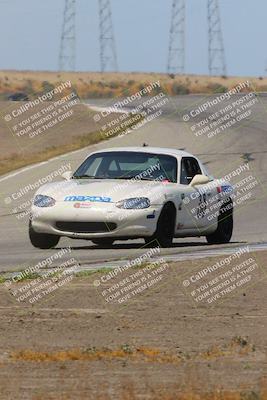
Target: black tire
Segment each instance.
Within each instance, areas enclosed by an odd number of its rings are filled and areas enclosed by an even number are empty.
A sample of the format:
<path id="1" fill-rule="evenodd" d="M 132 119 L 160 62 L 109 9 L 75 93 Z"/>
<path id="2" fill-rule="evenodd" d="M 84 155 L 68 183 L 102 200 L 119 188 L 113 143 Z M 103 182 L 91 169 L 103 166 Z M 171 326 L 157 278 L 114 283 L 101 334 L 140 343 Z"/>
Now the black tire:
<path id="1" fill-rule="evenodd" d="M 225 203 L 223 204 L 220 210 L 220 214 L 218 218 L 218 225 L 217 229 L 213 234 L 206 236 L 207 242 L 210 244 L 220 244 L 229 243 L 231 239 L 233 231 L 233 204 L 231 199 L 230 199 Z"/>
<path id="2" fill-rule="evenodd" d="M 38 233 L 33 230 L 32 225 L 30 220 L 29 225 L 29 236 L 31 243 L 35 248 L 44 249 L 49 249 L 55 247 L 58 243 L 60 239 L 60 236 L 48 234 Z"/>
<path id="3" fill-rule="evenodd" d="M 111 247 L 113 245 L 114 241 L 114 239 L 110 238 L 103 238 L 99 239 L 96 239 L 92 240 L 93 243 L 101 247 Z"/>
<path id="4" fill-rule="evenodd" d="M 146 245 L 154 246 L 159 246 L 164 248 L 171 247 L 173 241 L 176 216 L 176 211 L 174 205 L 168 202 L 163 208 L 159 217 L 156 230 L 154 234 L 150 237 L 145 239 Z"/>

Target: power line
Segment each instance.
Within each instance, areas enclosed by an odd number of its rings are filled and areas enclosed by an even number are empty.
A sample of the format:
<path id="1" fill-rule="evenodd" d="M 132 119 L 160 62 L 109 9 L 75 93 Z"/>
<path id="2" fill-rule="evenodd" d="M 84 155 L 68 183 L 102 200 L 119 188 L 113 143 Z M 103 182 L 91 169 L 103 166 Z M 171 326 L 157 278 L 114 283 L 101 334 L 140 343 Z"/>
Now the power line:
<path id="1" fill-rule="evenodd" d="M 65 0 L 64 16 L 63 23 L 61 39 L 59 58 L 59 70 L 62 71 L 68 70 L 73 71 L 75 70 L 76 46 L 76 30 L 75 26 L 76 14 L 76 0 Z"/>
<path id="2" fill-rule="evenodd" d="M 104 72 L 108 70 L 118 71 L 117 55 L 113 28 L 111 8 L 110 0 L 99 0 L 99 26 L 100 34 L 99 38 L 100 44 L 100 58 L 101 72 Z"/>
<path id="3" fill-rule="evenodd" d="M 172 5 L 171 26 L 170 30 L 169 47 L 167 70 L 170 75 L 172 73 L 177 74 L 175 73 L 183 74 L 185 67 L 185 0 L 173 0 Z"/>
<path id="4" fill-rule="evenodd" d="M 222 32 L 221 25 L 221 21 L 219 8 L 219 4 L 218 0 L 208 0 L 207 6 L 208 10 L 208 52 L 209 74 L 212 75 L 226 75 L 227 73 L 226 65 L 224 48 Z"/>
<path id="5" fill-rule="evenodd" d="M 169 74 L 183 74 L 185 69 L 185 19 L 186 15 L 185 6 L 185 0 L 172 0 L 172 8 L 167 69 Z M 226 66 L 220 15 L 218 0 L 207 0 L 208 16 L 208 62 L 210 75 L 226 75 Z M 111 7 L 110 0 L 98 0 L 99 6 L 99 22 L 100 62 L 101 72 L 118 70 L 117 56 L 112 19 Z M 66 70 L 75 70 L 76 46 L 76 29 L 75 25 L 76 15 L 76 0 L 65 0 L 64 14 L 59 57 L 59 69 L 63 71 Z"/>

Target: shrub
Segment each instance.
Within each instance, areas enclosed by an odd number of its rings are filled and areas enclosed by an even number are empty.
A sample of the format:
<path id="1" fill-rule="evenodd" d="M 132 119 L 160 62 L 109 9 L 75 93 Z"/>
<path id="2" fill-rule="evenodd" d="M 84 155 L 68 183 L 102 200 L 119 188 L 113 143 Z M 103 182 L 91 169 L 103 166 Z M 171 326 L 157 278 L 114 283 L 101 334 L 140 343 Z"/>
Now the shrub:
<path id="1" fill-rule="evenodd" d="M 128 88 L 124 88 L 122 91 L 122 96 L 130 96 L 131 93 L 130 92 Z"/>
<path id="2" fill-rule="evenodd" d="M 54 85 L 47 81 L 43 81 L 42 84 L 42 89 L 44 93 L 47 93 L 53 90 L 54 90 Z"/>
<path id="3" fill-rule="evenodd" d="M 140 84 L 138 88 L 139 90 L 140 91 L 144 89 L 145 87 L 145 85 L 144 84 Z"/>
<path id="4" fill-rule="evenodd" d="M 135 84 L 135 81 L 133 80 L 128 80 L 127 84 L 129 85 L 127 86 L 131 86 Z"/>
<path id="5" fill-rule="evenodd" d="M 112 89 L 118 89 L 120 86 L 118 82 L 112 81 L 109 83 L 109 87 Z"/>
<path id="6" fill-rule="evenodd" d="M 227 87 L 224 86 L 218 83 L 213 83 L 208 85 L 208 90 L 209 88 L 212 92 L 213 93 L 226 93 L 228 91 Z"/>
<path id="7" fill-rule="evenodd" d="M 29 98 L 34 98 L 35 94 L 35 91 L 33 87 L 33 83 L 32 80 L 27 80 L 23 89 L 23 91 L 27 94 Z"/>
<path id="8" fill-rule="evenodd" d="M 173 82 L 172 89 L 172 94 L 175 95 L 184 95 L 189 94 L 189 89 L 184 85 L 180 83 L 175 82 L 174 84 Z"/>

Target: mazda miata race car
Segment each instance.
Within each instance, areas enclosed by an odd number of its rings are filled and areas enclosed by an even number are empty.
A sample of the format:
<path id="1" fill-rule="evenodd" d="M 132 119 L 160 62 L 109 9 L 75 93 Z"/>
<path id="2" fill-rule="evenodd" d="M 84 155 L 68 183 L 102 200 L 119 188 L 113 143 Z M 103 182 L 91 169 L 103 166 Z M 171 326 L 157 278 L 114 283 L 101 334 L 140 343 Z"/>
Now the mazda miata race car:
<path id="1" fill-rule="evenodd" d="M 89 240 L 100 246 L 111 246 L 115 240 L 123 240 L 143 238 L 147 245 L 171 246 L 173 238 L 206 236 L 208 243 L 226 243 L 230 241 L 233 229 L 233 203 L 231 196 L 233 189 L 230 183 L 211 177 L 205 167 L 197 158 L 186 152 L 173 149 L 146 147 L 125 147 L 107 149 L 92 153 L 73 174 L 64 175 L 65 180 L 49 183 L 39 188 L 34 197 L 29 225 L 29 236 L 33 246 L 42 249 L 52 248 L 58 244 L 60 237 Z"/>

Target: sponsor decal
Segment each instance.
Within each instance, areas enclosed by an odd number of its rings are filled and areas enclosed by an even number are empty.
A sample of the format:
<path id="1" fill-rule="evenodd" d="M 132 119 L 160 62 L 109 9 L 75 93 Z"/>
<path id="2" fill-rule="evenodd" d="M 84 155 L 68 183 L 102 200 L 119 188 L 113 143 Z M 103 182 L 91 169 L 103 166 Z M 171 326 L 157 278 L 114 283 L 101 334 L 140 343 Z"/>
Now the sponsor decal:
<path id="1" fill-rule="evenodd" d="M 74 208 L 90 208 L 92 206 L 91 203 L 74 203 Z"/>
<path id="2" fill-rule="evenodd" d="M 232 187 L 228 185 L 225 185 L 221 186 L 221 188 L 222 192 L 226 192 L 227 193 L 232 192 Z"/>
<path id="3" fill-rule="evenodd" d="M 218 187 L 217 188 L 217 192 L 220 193 L 231 193 L 232 191 L 232 187 L 229 185 L 222 185 Z"/>
<path id="4" fill-rule="evenodd" d="M 113 200 L 109 197 L 99 196 L 90 196 L 72 195 L 70 196 L 66 196 L 64 200 L 64 201 L 69 202 L 101 202 L 108 203 L 112 201 Z"/>

